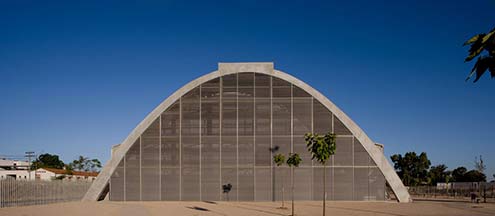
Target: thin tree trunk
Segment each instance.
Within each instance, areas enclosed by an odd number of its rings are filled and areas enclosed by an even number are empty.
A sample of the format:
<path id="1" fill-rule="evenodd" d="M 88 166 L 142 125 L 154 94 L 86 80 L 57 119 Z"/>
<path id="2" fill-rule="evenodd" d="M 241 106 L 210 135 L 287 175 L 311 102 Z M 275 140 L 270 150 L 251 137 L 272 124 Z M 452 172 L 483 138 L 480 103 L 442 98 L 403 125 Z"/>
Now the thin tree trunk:
<path id="1" fill-rule="evenodd" d="M 324 167 L 323 174 L 323 216 L 327 215 L 325 214 L 326 210 L 325 212 L 326 204 L 326 164 L 324 164 L 323 169 Z"/>
<path id="2" fill-rule="evenodd" d="M 292 214 L 290 215 L 294 216 L 294 169 L 295 168 L 291 167 L 291 186 L 292 198 L 291 196 L 292 200 Z"/>
<path id="3" fill-rule="evenodd" d="M 275 202 L 276 200 L 276 189 L 275 185 L 276 187 L 275 181 L 276 183 L 276 170 L 274 165 L 272 165 L 272 171 L 273 175 L 272 182 L 272 201 Z"/>
<path id="4" fill-rule="evenodd" d="M 285 208 L 284 201 L 285 203 L 285 195 L 284 197 L 285 193 L 284 182 L 286 180 L 282 180 L 282 208 Z"/>

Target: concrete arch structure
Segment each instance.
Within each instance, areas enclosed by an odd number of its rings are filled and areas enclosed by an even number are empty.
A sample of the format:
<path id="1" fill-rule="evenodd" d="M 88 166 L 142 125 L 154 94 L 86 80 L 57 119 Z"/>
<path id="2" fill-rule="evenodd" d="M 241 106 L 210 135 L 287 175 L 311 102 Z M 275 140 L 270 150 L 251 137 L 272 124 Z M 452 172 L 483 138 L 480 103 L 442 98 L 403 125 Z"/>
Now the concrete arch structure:
<path id="1" fill-rule="evenodd" d="M 305 91 L 322 104 L 337 118 L 348 128 L 357 141 L 362 145 L 373 161 L 382 173 L 386 181 L 390 186 L 399 202 L 411 202 L 410 195 L 380 149 L 375 144 L 355 122 L 350 119 L 347 115 L 325 96 L 304 82 L 284 72 L 274 69 L 273 63 L 219 63 L 217 70 L 193 80 L 175 92 L 152 111 L 128 136 L 115 151 L 110 159 L 104 167 L 84 197 L 82 201 L 95 201 L 100 200 L 105 196 L 108 191 L 108 185 L 111 177 L 119 163 L 124 157 L 134 143 L 155 120 L 176 101 L 193 89 L 211 80 L 227 75 L 245 72 L 264 74 L 284 80 Z"/>

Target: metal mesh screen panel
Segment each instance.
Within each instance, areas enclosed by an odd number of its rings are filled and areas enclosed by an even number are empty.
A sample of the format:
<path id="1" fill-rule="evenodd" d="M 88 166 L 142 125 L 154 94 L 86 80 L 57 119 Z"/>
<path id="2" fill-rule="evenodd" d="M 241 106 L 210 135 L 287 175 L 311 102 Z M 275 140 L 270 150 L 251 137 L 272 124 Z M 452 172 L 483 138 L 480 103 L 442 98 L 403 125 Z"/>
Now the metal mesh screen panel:
<path id="1" fill-rule="evenodd" d="M 294 168 L 294 198 L 297 200 L 311 200 L 312 198 L 312 173 L 313 171 L 311 167 L 297 167 L 299 168 Z"/>
<path id="2" fill-rule="evenodd" d="M 382 173 L 381 172 L 378 168 L 370 168 L 369 180 L 369 199 L 372 200 L 385 200 L 385 179 Z"/>
<path id="3" fill-rule="evenodd" d="M 160 187 L 160 148 L 160 120 L 158 117 L 145 131 L 142 135 L 141 140 L 141 166 L 142 178 L 141 176 L 142 186 L 141 199 L 146 201 L 147 200 L 160 200 L 160 190 L 156 189 Z"/>
<path id="4" fill-rule="evenodd" d="M 283 154 L 287 156 L 291 151 L 291 137 L 289 136 L 275 136 L 272 138 L 273 146 L 278 146 L 279 148 L 279 150 L 275 153 L 278 154 Z"/>
<path id="5" fill-rule="evenodd" d="M 182 170 L 182 191 L 181 189 L 182 200 L 189 201 L 201 200 L 200 199 L 200 195 L 199 190 L 200 192 L 199 170 L 200 171 L 199 167 L 195 166 L 196 167 L 184 167 L 183 165 Z"/>
<path id="6" fill-rule="evenodd" d="M 312 132 L 312 124 L 311 105 L 312 101 L 311 98 L 307 99 L 293 99 L 293 141 L 292 139 L 293 147 L 293 152 L 299 153 L 302 160 L 301 166 L 311 166 L 311 155 L 307 151 L 306 142 L 305 144 L 304 135 L 305 133 Z"/>
<path id="7" fill-rule="evenodd" d="M 271 153 L 270 151 L 271 139 L 269 136 L 257 135 L 255 140 L 256 144 L 255 148 L 256 152 L 255 159 L 256 166 L 270 166 L 271 164 Z"/>
<path id="8" fill-rule="evenodd" d="M 181 130 L 180 128 L 181 118 L 180 120 L 181 111 L 180 102 L 177 101 L 167 109 L 161 116 L 162 123 L 161 124 L 161 161 L 161 200 L 180 200 L 180 192 L 181 188 L 180 179 L 181 172 L 180 171 L 180 152 L 181 154 L 180 135 Z"/>
<path id="9" fill-rule="evenodd" d="M 291 85 L 290 83 L 286 81 L 276 77 L 272 77 L 272 86 L 277 87 L 290 87 Z"/>
<path id="10" fill-rule="evenodd" d="M 353 200 L 353 168 L 344 168 L 334 167 L 334 188 L 333 199 L 336 200 Z"/>
<path id="11" fill-rule="evenodd" d="M 353 164 L 353 137 L 340 137 L 338 136 L 336 140 L 336 151 L 334 157 L 334 164 L 337 166 L 352 166 Z"/>
<path id="12" fill-rule="evenodd" d="M 218 200 L 220 195 L 220 172 L 219 141 L 220 141 L 218 136 L 212 136 L 210 137 L 202 137 L 202 150 L 201 157 L 202 155 L 201 164 L 201 180 L 202 200 Z"/>
<path id="13" fill-rule="evenodd" d="M 369 155 L 360 142 L 355 138 L 354 139 L 354 166 L 370 166 L 370 161 L 371 159 Z"/>
<path id="14" fill-rule="evenodd" d="M 273 114 L 272 115 L 273 117 L 272 122 L 273 135 L 291 135 L 291 100 L 289 99 L 273 99 L 272 110 Z"/>
<path id="15" fill-rule="evenodd" d="M 254 73 L 250 72 L 247 72 L 243 73 L 239 73 L 238 76 L 238 86 L 242 88 L 243 87 L 251 87 L 251 89 L 254 85 L 255 77 Z"/>
<path id="16" fill-rule="evenodd" d="M 125 182 L 124 177 L 124 168 L 125 170 L 124 164 L 124 160 L 121 160 L 115 171 L 112 175 L 110 181 L 110 192 L 109 197 L 110 195 L 110 200 L 115 201 L 123 201 L 125 200 L 124 193 L 125 188 L 124 185 Z"/>
<path id="17" fill-rule="evenodd" d="M 271 154 L 269 150 L 271 146 L 271 112 L 270 99 L 260 99 L 256 98 L 255 105 L 256 105 L 255 114 L 256 129 L 255 134 L 256 132 L 255 141 L 255 162 L 257 166 L 269 166 L 271 163 Z M 255 83 L 258 84 L 258 82 Z"/>
<path id="18" fill-rule="evenodd" d="M 243 136 L 253 136 L 254 132 L 254 104 L 252 98 L 250 100 L 246 99 L 242 100 L 239 101 L 238 122 L 238 135 Z"/>
<path id="19" fill-rule="evenodd" d="M 275 177 L 274 175 L 275 181 L 275 200 L 280 201 L 283 199 L 282 195 L 286 201 L 290 196 L 290 188 L 291 184 L 290 177 L 290 170 L 288 167 L 284 167 L 280 166 L 282 167 L 276 167 L 275 170 Z"/>
<path id="20" fill-rule="evenodd" d="M 313 120 L 314 118 L 313 125 L 313 129 L 314 133 L 323 134 L 325 134 L 332 131 L 332 113 L 327 109 L 318 101 L 317 100 L 313 100 Z"/>
<path id="21" fill-rule="evenodd" d="M 334 118 L 334 133 L 336 133 L 338 135 L 352 135 L 352 134 L 348 128 L 337 118 Z"/>
<path id="22" fill-rule="evenodd" d="M 221 195 L 220 180 L 220 100 L 220 82 L 216 80 L 213 84 L 209 82 L 202 86 L 201 95 L 201 143 L 201 200 L 219 200 Z"/>
<path id="23" fill-rule="evenodd" d="M 343 168 L 335 167 L 334 170 L 334 189 L 333 199 L 336 200 L 352 200 L 353 196 L 353 168 Z"/>
<path id="24" fill-rule="evenodd" d="M 162 175 L 161 182 L 162 186 L 161 196 L 162 200 L 175 201 L 180 200 L 180 168 L 176 167 L 178 168 L 162 168 Z"/>
<path id="25" fill-rule="evenodd" d="M 141 184 L 140 177 L 141 173 L 140 166 L 140 139 L 138 139 L 131 147 L 127 153 L 125 157 L 125 187 L 126 193 L 125 200 L 130 201 L 137 201 L 141 200 L 141 187 L 140 189 Z"/>
<path id="26" fill-rule="evenodd" d="M 162 114 L 161 119 L 161 146 L 161 164 L 162 168 L 169 167 L 179 167 L 180 161 L 180 103 L 176 102 L 167 110 Z"/>
<path id="27" fill-rule="evenodd" d="M 222 200 L 236 201 L 237 199 L 237 195 L 239 187 L 237 183 L 237 168 L 223 168 L 223 166 L 221 170 L 222 178 L 221 183 L 222 185 L 231 184 L 232 186 L 231 191 L 227 194 L 222 194 Z"/>
<path id="28" fill-rule="evenodd" d="M 313 168 L 312 189 L 313 193 L 312 194 L 313 200 L 322 200 L 323 198 L 323 168 L 322 166 L 318 166 Z M 333 200 L 334 187 L 335 181 L 334 183 L 333 167 L 327 165 L 326 170 L 326 188 L 327 200 Z"/>
<path id="29" fill-rule="evenodd" d="M 202 84 L 202 87 L 205 87 L 210 88 L 208 87 L 218 88 L 220 85 L 220 78 L 217 78 L 213 79 Z"/>
<path id="30" fill-rule="evenodd" d="M 357 168 L 354 168 L 354 200 L 368 200 L 369 198 L 369 167 L 365 167 L 359 168 L 355 167 Z"/>
<path id="31" fill-rule="evenodd" d="M 254 165 L 254 137 L 252 136 L 239 136 L 238 141 L 239 150 L 238 161 L 239 167 L 253 167 Z"/>
<path id="32" fill-rule="evenodd" d="M 220 182 L 220 170 L 217 163 L 217 167 L 203 166 L 202 165 L 201 180 L 201 199 L 204 200 L 220 200 L 222 190 Z"/>
<path id="33" fill-rule="evenodd" d="M 239 168 L 238 172 L 239 178 L 238 200 L 241 201 L 253 201 L 254 199 L 254 169 L 252 168 Z"/>
<path id="34" fill-rule="evenodd" d="M 272 191 L 271 172 L 271 168 L 256 168 L 255 171 L 256 180 L 255 181 L 256 188 L 255 189 L 255 200 L 258 201 L 268 201 L 272 200 Z"/>
<path id="35" fill-rule="evenodd" d="M 199 134 L 200 128 L 200 92 L 199 88 L 196 88 L 182 97 L 181 112 L 181 154 L 181 196 L 182 200 L 199 200 L 200 198 L 200 154 L 200 138 Z"/>
<path id="36" fill-rule="evenodd" d="M 223 88 L 224 87 L 232 87 L 236 88 L 237 84 L 237 74 L 229 74 L 231 75 L 226 75 L 221 77 L 222 81 Z"/>
<path id="37" fill-rule="evenodd" d="M 311 98 L 311 95 L 307 93 L 307 92 L 300 88 L 296 86 L 293 86 L 293 92 L 292 94 L 294 98 Z"/>

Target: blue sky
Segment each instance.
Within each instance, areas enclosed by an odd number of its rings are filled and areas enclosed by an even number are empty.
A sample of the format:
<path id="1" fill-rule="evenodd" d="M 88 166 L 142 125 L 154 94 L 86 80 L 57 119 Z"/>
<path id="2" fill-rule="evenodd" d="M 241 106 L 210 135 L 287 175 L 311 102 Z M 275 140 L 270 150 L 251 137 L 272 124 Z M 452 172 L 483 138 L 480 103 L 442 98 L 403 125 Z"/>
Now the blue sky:
<path id="1" fill-rule="evenodd" d="M 434 165 L 444 163 L 450 168 L 461 166 L 473 168 L 474 157 L 482 154 L 488 167 L 487 174 L 490 178 L 495 172 L 494 124 L 495 92 L 495 81 L 485 76 L 476 84 L 464 80 L 472 64 L 463 62 L 468 50 L 461 44 L 474 34 L 488 31 L 495 26 L 495 1 L 363 1 L 359 2 L 325 1 L 268 2 L 264 1 L 166 2 L 56 2 L 0 1 L 0 155 L 20 155 L 29 150 L 59 154 L 66 163 L 79 155 L 98 158 L 105 162 L 109 158 L 111 146 L 121 142 L 136 125 L 158 104 L 181 86 L 201 75 L 217 69 L 217 62 L 271 61 L 278 68 L 300 78 L 326 95 L 363 128 L 372 139 L 385 145 L 385 155 L 410 151 L 426 152 Z"/>

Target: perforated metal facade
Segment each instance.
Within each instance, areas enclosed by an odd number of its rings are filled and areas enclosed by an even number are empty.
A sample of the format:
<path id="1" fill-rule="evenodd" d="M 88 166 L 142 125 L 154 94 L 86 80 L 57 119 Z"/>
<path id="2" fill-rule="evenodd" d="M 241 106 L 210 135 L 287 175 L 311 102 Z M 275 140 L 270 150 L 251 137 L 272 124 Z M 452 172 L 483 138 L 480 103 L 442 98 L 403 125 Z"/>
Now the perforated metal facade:
<path id="1" fill-rule="evenodd" d="M 222 193 L 222 185 L 229 183 L 234 186 L 228 196 L 230 201 L 260 201 L 281 200 L 281 187 L 285 186 L 287 198 L 290 185 L 290 169 L 286 167 L 273 167 L 271 147 L 279 146 L 278 153 L 287 154 L 291 152 L 299 153 L 303 160 L 301 166 L 295 169 L 295 199 L 300 200 L 318 200 L 322 199 L 323 181 L 323 167 L 312 161 L 304 143 L 303 135 L 307 132 L 325 133 L 329 131 L 337 133 L 337 152 L 330 160 L 327 166 L 327 200 L 385 200 L 385 178 L 364 148 L 345 125 L 322 104 L 305 91 L 291 83 L 270 75 L 258 73 L 234 73 L 207 81 L 183 95 L 163 112 L 135 141 L 122 159 L 110 178 L 110 200 L 117 201 L 156 200 L 227 200 L 226 194 Z"/>

